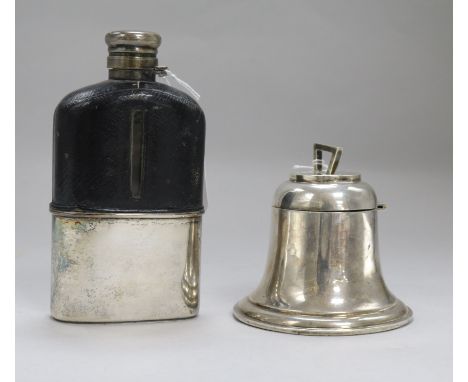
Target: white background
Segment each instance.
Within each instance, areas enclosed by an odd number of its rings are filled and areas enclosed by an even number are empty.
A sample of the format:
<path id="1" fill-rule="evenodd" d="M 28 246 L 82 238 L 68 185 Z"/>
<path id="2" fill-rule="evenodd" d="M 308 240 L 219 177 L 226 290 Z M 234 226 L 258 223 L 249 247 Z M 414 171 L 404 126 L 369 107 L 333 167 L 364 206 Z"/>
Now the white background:
<path id="1" fill-rule="evenodd" d="M 451 143 L 451 4 L 447 1 L 431 1 L 231 2 L 199 1 L 195 2 L 45 1 L 22 1 L 17 2 L 17 180 L 17 289 L 17 381 L 91 381 L 202 380 L 235 380 L 410 381 L 450 381 L 452 352 Z M 48 317 L 50 265 L 50 218 L 47 210 L 51 187 L 52 112 L 57 102 L 69 91 L 106 78 L 104 34 L 109 30 L 125 29 L 155 30 L 164 36 L 159 56 L 161 65 L 167 65 L 202 94 L 201 103 L 207 115 L 207 146 L 206 165 L 209 205 L 204 225 L 202 275 L 202 304 L 199 318 L 173 322 L 106 325 L 75 325 L 56 322 Z M 342 168 L 360 171 L 390 208 L 380 215 L 381 260 L 386 281 L 392 291 L 415 310 L 415 321 L 405 328 L 381 334 L 339 338 L 302 337 L 262 331 L 239 324 L 231 317 L 232 305 L 255 287 L 262 273 L 268 244 L 271 201 L 275 187 L 286 178 L 291 165 L 309 163 L 314 141 L 343 146 Z"/>

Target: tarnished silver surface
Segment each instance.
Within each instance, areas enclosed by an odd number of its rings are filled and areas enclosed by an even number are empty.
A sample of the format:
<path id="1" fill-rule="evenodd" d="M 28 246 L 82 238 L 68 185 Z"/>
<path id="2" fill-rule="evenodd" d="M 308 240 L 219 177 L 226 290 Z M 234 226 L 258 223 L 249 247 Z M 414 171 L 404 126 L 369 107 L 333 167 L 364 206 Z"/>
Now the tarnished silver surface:
<path id="1" fill-rule="evenodd" d="M 153 32 L 139 31 L 115 31 L 106 34 L 105 41 L 108 46 L 107 66 L 109 70 L 109 79 L 148 80 L 154 81 L 155 76 L 155 72 L 158 68 L 157 52 L 161 42 L 161 36 Z"/>
<path id="2" fill-rule="evenodd" d="M 58 320 L 76 322 L 113 322 L 172 319 L 193 317 L 197 314 L 199 305 L 199 279 L 200 257 L 201 214 L 116 214 L 108 213 L 100 214 L 53 212 L 52 279 L 51 315 Z"/>
<path id="3" fill-rule="evenodd" d="M 106 34 L 105 39 L 106 44 L 108 45 L 110 49 L 122 51 L 124 49 L 133 49 L 136 47 L 151 49 L 153 51 L 159 47 L 161 43 L 161 36 L 157 33 L 145 31 L 114 31 Z"/>
<path id="4" fill-rule="evenodd" d="M 275 195 L 273 206 L 271 241 L 267 265 L 262 281 L 254 292 L 235 306 L 234 315 L 240 321 L 259 328 L 288 333 L 311 335 L 346 335 L 378 332 L 397 328 L 411 322 L 412 311 L 388 291 L 382 276 L 379 262 L 377 228 L 377 213 L 384 206 L 377 203 L 375 193 L 369 185 L 360 181 L 360 177 L 342 180 L 338 177 L 324 181 L 322 176 L 334 176 L 333 172 L 316 174 L 307 181 L 293 178 L 279 187 Z M 338 161 L 332 158 L 335 169 Z"/>
<path id="5" fill-rule="evenodd" d="M 379 261 L 376 228 L 377 210 L 357 212 L 317 212 L 295 211 L 273 208 L 272 238 L 266 271 L 259 287 L 247 298 L 237 304 L 234 311 L 235 317 L 244 323 L 265 329 L 298 334 L 344 335 L 369 333 L 393 329 L 406 324 L 411 320 L 411 311 L 388 291 L 381 274 Z"/>

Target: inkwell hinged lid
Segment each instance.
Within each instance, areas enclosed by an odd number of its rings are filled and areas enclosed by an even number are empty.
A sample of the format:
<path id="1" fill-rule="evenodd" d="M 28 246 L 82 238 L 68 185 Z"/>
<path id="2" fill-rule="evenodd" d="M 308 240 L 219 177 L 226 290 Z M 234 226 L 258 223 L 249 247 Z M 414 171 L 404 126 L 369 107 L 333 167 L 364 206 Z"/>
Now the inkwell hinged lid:
<path id="1" fill-rule="evenodd" d="M 339 147 L 334 147 L 321 144 L 314 144 L 314 157 L 312 166 L 294 166 L 290 175 L 289 180 L 281 184 L 276 191 L 273 206 L 283 209 L 322 212 L 345 211 L 358 211 L 369 210 L 385 207 L 378 204 L 375 192 L 371 186 L 361 180 L 361 175 L 357 173 L 345 172 L 336 172 L 342 153 L 343 149 Z M 329 152 L 331 156 L 328 166 L 323 162 L 323 151 Z"/>

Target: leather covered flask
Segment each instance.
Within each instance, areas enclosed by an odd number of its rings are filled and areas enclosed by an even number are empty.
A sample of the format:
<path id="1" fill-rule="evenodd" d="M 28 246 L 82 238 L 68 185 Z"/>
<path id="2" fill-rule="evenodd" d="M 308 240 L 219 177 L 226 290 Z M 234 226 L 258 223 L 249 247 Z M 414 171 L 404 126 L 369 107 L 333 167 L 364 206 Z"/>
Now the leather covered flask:
<path id="1" fill-rule="evenodd" d="M 54 113 L 53 172 L 53 197 L 50 206 L 53 222 L 51 315 L 58 320 L 77 322 L 112 322 L 175 319 L 195 316 L 199 308 L 199 281 L 201 222 L 203 211 L 205 119 L 202 109 L 190 95 L 160 81 L 165 76 L 167 68 L 158 66 L 157 53 L 161 40 L 160 36 L 151 32 L 120 31 L 107 33 L 109 79 L 72 92 L 59 103 Z"/>

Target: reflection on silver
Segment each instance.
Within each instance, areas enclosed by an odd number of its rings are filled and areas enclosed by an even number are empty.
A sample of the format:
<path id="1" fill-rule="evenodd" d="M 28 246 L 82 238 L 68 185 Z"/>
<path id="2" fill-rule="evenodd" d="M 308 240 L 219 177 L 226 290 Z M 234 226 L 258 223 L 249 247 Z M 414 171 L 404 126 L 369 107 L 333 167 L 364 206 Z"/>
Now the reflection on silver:
<path id="1" fill-rule="evenodd" d="M 171 319 L 193 317 L 198 313 L 199 301 L 199 279 L 201 214 L 105 214 L 65 213 L 55 212 L 53 216 L 52 281 L 51 315 L 56 319 L 74 322 L 114 322 Z"/>
<path id="2" fill-rule="evenodd" d="M 332 173 L 325 176 L 318 174 L 311 176 L 307 182 L 303 177 L 295 178 L 281 185 L 276 193 L 273 208 L 271 241 L 266 270 L 258 288 L 234 307 L 234 315 L 240 321 L 259 328 L 295 334 L 318 335 L 346 335 L 378 332 L 397 328 L 411 322 L 412 311 L 389 292 L 382 277 L 379 261 L 377 230 L 377 214 L 379 209 L 373 189 L 367 184 L 360 181 L 360 176 L 354 176 L 343 180 L 344 175 L 336 176 Z"/>
<path id="3" fill-rule="evenodd" d="M 273 208 L 272 241 L 266 271 L 258 288 L 247 298 L 235 306 L 235 316 L 245 323 L 271 330 L 300 334 L 353 334 L 368 333 L 392 329 L 408 323 L 411 317 L 411 311 L 388 291 L 380 272 L 376 231 L 376 210 L 357 212 L 317 212 L 295 211 Z"/>
<path id="4" fill-rule="evenodd" d="M 190 227 L 188 234 L 188 246 L 191 250 L 187 250 L 187 255 L 184 273 L 182 280 L 182 291 L 185 304 L 192 309 L 198 310 L 199 302 L 199 283 L 200 261 L 200 253 L 201 231 L 200 227 L 192 224 Z"/>

